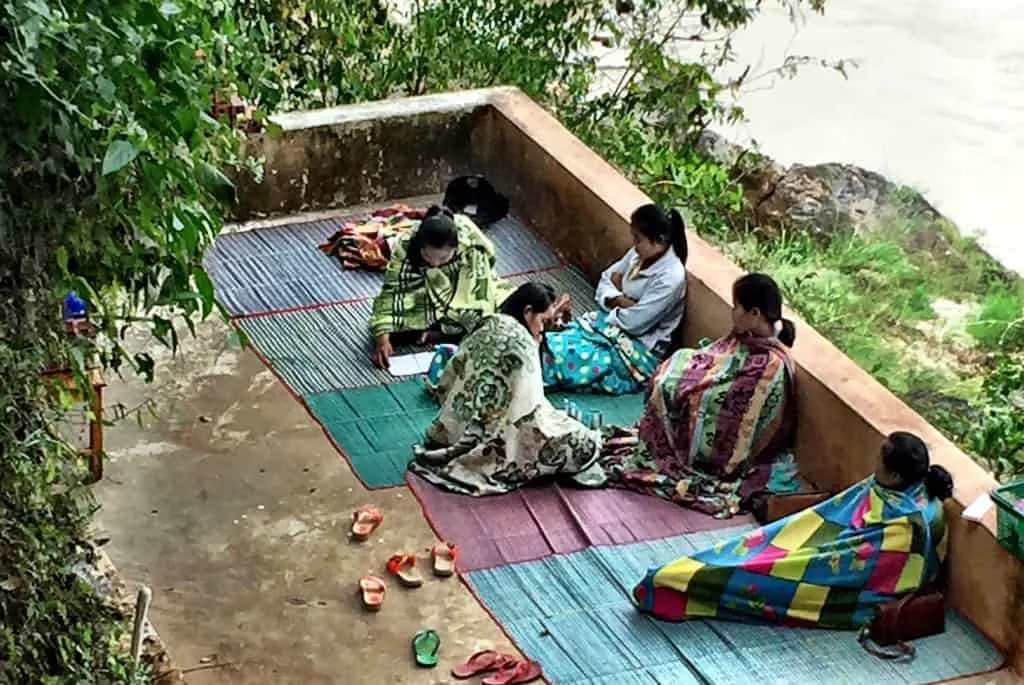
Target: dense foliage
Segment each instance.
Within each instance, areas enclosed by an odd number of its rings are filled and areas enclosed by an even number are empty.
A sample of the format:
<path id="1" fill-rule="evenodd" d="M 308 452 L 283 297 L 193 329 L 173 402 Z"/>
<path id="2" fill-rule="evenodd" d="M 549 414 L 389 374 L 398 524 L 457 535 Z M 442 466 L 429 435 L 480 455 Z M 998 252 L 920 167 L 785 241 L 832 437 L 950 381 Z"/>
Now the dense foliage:
<path id="1" fill-rule="evenodd" d="M 118 369 L 125 359 L 119 340 L 124 326 L 144 321 L 157 337 L 173 345 L 177 335 L 169 322 L 177 314 L 190 321 L 214 308 L 212 283 L 200 267 L 202 252 L 220 230 L 220 199 L 229 199 L 231 187 L 220 168 L 233 162 L 235 136 L 206 113 L 222 78 L 214 60 L 225 48 L 202 2 L 4 0 L 0 5 L 0 247 L 0 299 L 5 315 L 0 323 L 0 607 L 0 683 L 100 683 L 131 681 L 134 670 L 117 648 L 119 624 L 73 570 L 86 553 L 82 543 L 93 505 L 76 454 L 54 436 L 54 414 L 67 405 L 67 393 L 47 391 L 39 372 L 48 367 L 68 367 L 80 372 L 94 363 Z M 71 287 L 88 300 L 98 336 L 72 340 L 61 334 L 60 298 Z M 152 360 L 143 354 L 128 360 L 143 373 L 152 372 Z"/>
<path id="2" fill-rule="evenodd" d="M 190 325 L 215 309 L 212 284 L 201 267 L 202 253 L 220 230 L 221 205 L 234 191 L 221 170 L 236 163 L 237 134 L 210 116 L 212 99 L 239 94 L 255 107 L 256 125 L 272 112 L 460 88 L 512 83 L 553 109 L 575 132 L 661 202 L 685 208 L 698 230 L 745 265 L 777 274 L 797 310 L 876 376 L 919 408 L 1003 476 L 1024 464 L 1024 413 L 1014 404 L 1022 379 L 1021 291 L 971 251 L 956 279 L 945 276 L 942 263 L 905 249 L 898 235 L 838 235 L 825 246 L 798 233 L 767 239 L 746 224 L 741 193 L 727 169 L 696 155 L 691 142 L 706 125 L 743 116 L 728 97 L 749 75 L 727 82 L 717 75 L 731 58 L 730 33 L 751 21 L 759 5 L 736 0 L 692 0 L 686 13 L 666 0 L 637 0 L 625 19 L 595 0 L 414 0 L 403 15 L 375 0 L 186 0 L 96 1 L 0 0 L 0 297 L 7 315 L 0 325 L 0 666 L 0 682 L 127 682 L 139 677 L 116 648 L 120 625 L 73 573 L 93 505 L 74 457 L 52 434 L 53 416 L 68 398 L 44 391 L 38 370 L 50 365 L 130 367 L 151 375 L 153 362 L 146 354 L 127 358 L 119 342 L 127 325 L 147 325 L 159 341 L 176 345 L 175 319 Z M 909 361 L 903 351 L 920 323 L 935 320 L 935 297 L 974 298 L 979 304 L 962 327 L 980 383 L 972 384 Z M 59 298 L 71 287 L 88 300 L 100 334 L 93 340 L 67 340 L 59 328 Z M 591 38 L 596 34 L 625 49 L 625 67 L 610 76 L 599 69 Z M 672 46 L 681 42 L 696 48 L 683 60 Z M 801 6 L 820 11 L 822 0 L 808 0 Z M 784 76 L 802 59 L 781 66 Z M 801 2 L 782 0 L 794 12 Z"/>

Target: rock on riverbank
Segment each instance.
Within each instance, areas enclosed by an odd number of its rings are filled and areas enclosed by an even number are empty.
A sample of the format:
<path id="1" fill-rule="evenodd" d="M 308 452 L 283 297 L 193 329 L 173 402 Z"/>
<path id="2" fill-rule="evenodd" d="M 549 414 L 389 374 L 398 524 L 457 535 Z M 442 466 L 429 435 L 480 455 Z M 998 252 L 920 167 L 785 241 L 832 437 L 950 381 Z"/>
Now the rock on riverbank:
<path id="1" fill-rule="evenodd" d="M 824 237 L 840 230 L 870 231 L 898 219 L 913 218 L 917 224 L 909 247 L 932 251 L 949 249 L 956 228 L 916 191 L 893 183 L 880 174 L 851 164 L 833 163 L 785 166 L 756 152 L 730 143 L 717 133 L 705 131 L 698 144 L 699 153 L 730 168 L 743 188 L 747 213 L 753 224 L 764 230 L 771 231 L 789 227 L 801 229 Z"/>

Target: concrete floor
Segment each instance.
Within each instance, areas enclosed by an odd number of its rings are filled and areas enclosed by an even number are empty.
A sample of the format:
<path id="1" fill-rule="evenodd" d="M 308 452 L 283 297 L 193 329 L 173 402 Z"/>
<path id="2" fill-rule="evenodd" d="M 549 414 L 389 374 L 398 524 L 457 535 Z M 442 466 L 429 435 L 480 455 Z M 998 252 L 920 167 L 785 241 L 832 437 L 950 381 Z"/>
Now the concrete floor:
<path id="1" fill-rule="evenodd" d="M 128 584 L 147 583 L 155 592 L 151 618 L 189 683 L 307 683 L 447 683 L 450 666 L 482 648 L 515 649 L 457 578 L 428 580 L 422 588 L 410 591 L 391 584 L 380 614 L 364 612 L 356 592 L 356 579 L 368 572 L 387 577 L 382 565 L 391 553 L 404 550 L 427 551 L 435 539 L 412 495 L 405 489 L 367 492 L 300 405 L 250 351 L 241 349 L 226 323 L 213 320 L 200 327 L 198 339 L 187 341 L 175 360 L 162 350 L 157 381 L 148 386 L 138 381 L 112 382 L 106 404 L 120 403 L 131 408 L 151 397 L 159 412 L 141 428 L 131 417 L 106 430 L 109 454 L 105 479 L 94 488 L 101 505 L 96 527 L 111 539 L 106 548 Z M 435 670 L 418 670 L 411 658 L 410 637 L 425 626 L 442 632 L 442 662 Z M 350 512 L 366 502 L 378 505 L 386 520 L 371 541 L 359 545 L 348 540 Z"/>
<path id="2" fill-rule="evenodd" d="M 377 685 L 387 683 L 433 684 L 453 682 L 448 669 L 476 650 L 490 648 L 516 653 L 514 647 L 457 578 L 431 579 L 419 590 L 405 590 L 392 583 L 380 614 L 367 614 L 359 603 L 355 584 L 359 576 L 371 572 L 386 578 L 383 563 L 396 550 L 426 551 L 435 540 L 416 501 L 405 488 L 367 492 L 301 406 L 250 351 L 242 349 L 226 323 L 215 319 L 198 327 L 198 338 L 186 340 L 176 359 L 158 347 L 148 348 L 159 364 L 155 383 L 111 381 L 106 403 L 133 407 L 152 399 L 159 413 L 141 427 L 130 417 L 107 429 L 108 458 L 105 479 L 94 488 L 102 507 L 95 521 L 100 535 L 111 538 L 105 547 L 128 585 L 147 583 L 154 591 L 151 619 L 190 685 L 308 684 Z M 418 670 L 411 658 L 410 637 L 425 626 L 442 632 L 442 661 L 436 670 Z M 379 506 L 385 513 L 385 523 L 368 543 L 349 542 L 349 513 L 365 502 Z M 998 685 L 1022 681 L 1008 673 L 958 680 L 965 685 Z"/>

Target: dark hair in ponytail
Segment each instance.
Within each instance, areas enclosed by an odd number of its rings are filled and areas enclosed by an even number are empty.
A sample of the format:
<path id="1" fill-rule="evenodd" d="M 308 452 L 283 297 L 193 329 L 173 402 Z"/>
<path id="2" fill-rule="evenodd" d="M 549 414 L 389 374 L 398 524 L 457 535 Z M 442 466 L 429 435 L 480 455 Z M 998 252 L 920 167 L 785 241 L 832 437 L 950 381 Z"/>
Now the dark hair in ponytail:
<path id="1" fill-rule="evenodd" d="M 547 311 L 556 299 L 556 292 L 551 286 L 545 283 L 531 281 L 520 286 L 500 305 L 499 312 L 515 319 L 526 328 L 525 311 L 528 307 L 535 313 L 541 313 Z"/>
<path id="2" fill-rule="evenodd" d="M 458 232 L 452 211 L 437 205 L 429 207 L 423 219 L 409 240 L 407 248 L 407 258 L 415 268 L 422 269 L 425 265 L 421 253 L 423 247 L 442 248 L 458 248 Z"/>
<path id="3" fill-rule="evenodd" d="M 949 498 L 953 495 L 953 491 L 954 485 L 951 473 L 943 467 L 938 465 L 931 465 L 925 477 L 925 486 L 928 493 L 929 497 L 943 501 Z"/>
<path id="4" fill-rule="evenodd" d="M 882 448 L 882 461 L 887 470 L 899 476 L 906 487 L 912 487 L 923 480 L 929 497 L 941 501 L 953 496 L 953 482 L 951 474 L 940 465 L 931 465 L 927 447 L 919 437 L 909 432 L 897 431 L 888 436 Z"/>
<path id="5" fill-rule="evenodd" d="M 650 241 L 670 245 L 681 262 L 685 265 L 688 257 L 688 245 L 686 235 L 686 225 L 682 216 L 677 210 L 673 209 L 666 211 L 654 204 L 646 204 L 637 208 L 631 215 L 631 227 Z"/>
<path id="6" fill-rule="evenodd" d="M 782 328 L 781 329 L 776 336 L 778 340 L 788 347 L 792 347 L 795 341 L 795 337 L 796 333 L 795 329 L 795 325 L 791 320 L 784 318 L 780 318 Z"/>
<path id="7" fill-rule="evenodd" d="M 781 322 L 781 330 L 777 334 L 778 340 L 788 347 L 792 347 L 795 340 L 795 326 L 791 320 L 782 317 L 783 296 L 780 289 L 775 281 L 767 275 L 758 273 L 751 273 L 742 277 L 735 282 L 733 288 L 733 293 L 735 301 L 748 311 L 757 309 L 766 320 L 773 325 L 777 322 Z"/>

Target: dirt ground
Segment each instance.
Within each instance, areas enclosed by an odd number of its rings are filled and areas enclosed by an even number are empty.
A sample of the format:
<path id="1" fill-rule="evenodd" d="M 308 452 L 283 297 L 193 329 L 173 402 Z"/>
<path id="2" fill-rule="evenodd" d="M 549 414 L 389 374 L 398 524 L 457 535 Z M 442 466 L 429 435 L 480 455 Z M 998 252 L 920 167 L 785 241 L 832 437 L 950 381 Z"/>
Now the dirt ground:
<path id="1" fill-rule="evenodd" d="M 107 429 L 108 458 L 105 479 L 96 486 L 99 531 L 111 540 L 105 547 L 128 584 L 148 583 L 154 594 L 151 618 L 173 657 L 193 685 L 269 683 L 431 684 L 452 682 L 447 670 L 479 648 L 515 649 L 457 578 L 428 580 L 422 588 L 408 591 L 391 583 L 380 614 L 365 613 L 355 590 L 358 577 L 369 572 L 385 577 L 384 562 L 393 552 L 408 550 L 426 552 L 435 539 L 414 497 L 404 488 L 370 492 L 364 489 L 312 419 L 251 351 L 242 349 L 225 323 L 213 320 L 200 327 L 198 339 L 187 341 L 175 360 L 162 350 L 156 383 L 111 381 L 105 405 L 120 403 L 130 409 L 153 399 L 158 413 L 141 427 L 130 417 Z M 412 659 L 411 638 L 421 628 L 436 628 L 442 635 L 441 663 L 435 670 L 418 669 Z M 350 513 L 365 502 L 379 506 L 386 522 L 368 543 L 348 541 Z"/>

